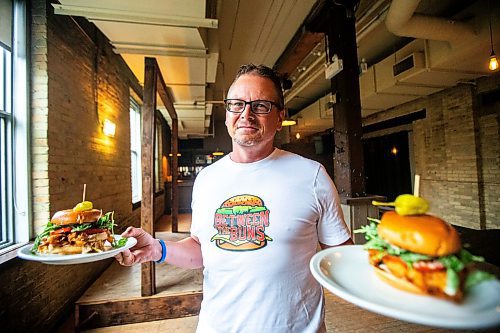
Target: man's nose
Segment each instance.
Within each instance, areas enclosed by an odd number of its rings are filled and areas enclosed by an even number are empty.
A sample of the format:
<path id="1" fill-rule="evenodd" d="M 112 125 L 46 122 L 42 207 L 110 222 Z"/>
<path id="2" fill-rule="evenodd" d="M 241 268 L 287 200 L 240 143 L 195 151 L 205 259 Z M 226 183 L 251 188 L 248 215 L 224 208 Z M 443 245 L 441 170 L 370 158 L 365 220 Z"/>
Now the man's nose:
<path id="1" fill-rule="evenodd" d="M 247 119 L 251 117 L 252 119 L 254 116 L 254 115 L 251 109 L 251 104 L 246 104 L 245 107 L 242 112 L 240 116 L 242 118 L 243 118 Z"/>

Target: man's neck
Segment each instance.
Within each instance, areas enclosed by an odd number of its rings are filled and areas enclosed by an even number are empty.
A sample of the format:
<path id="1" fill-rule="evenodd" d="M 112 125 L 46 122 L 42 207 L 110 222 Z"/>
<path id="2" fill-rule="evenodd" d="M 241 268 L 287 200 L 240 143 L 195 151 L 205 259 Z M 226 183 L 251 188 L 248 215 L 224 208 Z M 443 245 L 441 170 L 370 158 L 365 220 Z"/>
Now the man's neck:
<path id="1" fill-rule="evenodd" d="M 256 146 L 249 147 L 241 146 L 233 143 L 233 150 L 230 155 L 231 161 L 238 163 L 249 163 L 256 162 L 263 159 L 267 157 L 274 151 L 274 147 L 272 144 L 264 148 L 260 147 L 254 147 Z"/>

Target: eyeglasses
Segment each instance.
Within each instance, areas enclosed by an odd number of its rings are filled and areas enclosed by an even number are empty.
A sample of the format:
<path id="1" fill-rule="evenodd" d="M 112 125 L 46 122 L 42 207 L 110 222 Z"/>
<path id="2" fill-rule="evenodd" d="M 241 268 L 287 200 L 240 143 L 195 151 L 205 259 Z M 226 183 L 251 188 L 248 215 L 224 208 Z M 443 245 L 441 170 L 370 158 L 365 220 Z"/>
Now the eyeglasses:
<path id="1" fill-rule="evenodd" d="M 245 109 L 247 104 L 249 105 L 252 112 L 256 114 L 269 114 L 273 106 L 278 106 L 277 104 L 271 101 L 261 100 L 250 101 L 246 101 L 238 99 L 224 99 L 225 108 L 228 112 L 237 113 L 242 113 Z"/>

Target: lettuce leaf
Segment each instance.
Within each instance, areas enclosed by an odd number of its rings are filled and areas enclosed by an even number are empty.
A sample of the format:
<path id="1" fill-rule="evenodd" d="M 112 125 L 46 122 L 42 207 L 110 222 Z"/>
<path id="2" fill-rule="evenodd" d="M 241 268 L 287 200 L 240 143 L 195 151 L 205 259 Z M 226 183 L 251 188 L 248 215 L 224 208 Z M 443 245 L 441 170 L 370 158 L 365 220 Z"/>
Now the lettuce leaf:
<path id="1" fill-rule="evenodd" d="M 380 221 L 369 217 L 370 224 L 353 231 L 356 233 L 364 233 L 367 241 L 364 246 L 364 250 L 374 249 L 382 252 L 381 257 L 385 253 L 399 257 L 406 262 L 409 268 L 413 270 L 413 263 L 420 261 L 425 261 L 436 260 L 443 264 L 447 271 L 447 283 L 444 291 L 450 295 L 455 295 L 460 285 L 460 272 L 468 265 L 475 262 L 483 262 L 484 258 L 479 256 L 475 256 L 465 249 L 461 249 L 459 253 L 441 257 L 433 257 L 408 251 L 388 243 L 379 237 L 377 230 L 377 223 Z M 465 291 L 486 280 L 495 279 L 494 275 L 483 271 L 473 269 L 467 276 L 465 282 Z"/>

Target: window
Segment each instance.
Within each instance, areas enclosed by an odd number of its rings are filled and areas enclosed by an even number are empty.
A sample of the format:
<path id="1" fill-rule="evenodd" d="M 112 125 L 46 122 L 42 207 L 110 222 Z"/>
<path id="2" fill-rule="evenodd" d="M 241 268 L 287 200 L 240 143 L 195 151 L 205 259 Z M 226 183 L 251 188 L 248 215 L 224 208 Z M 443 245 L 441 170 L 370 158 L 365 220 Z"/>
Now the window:
<path id="1" fill-rule="evenodd" d="M 154 181 L 155 179 L 154 186 L 154 193 L 160 192 L 163 188 L 162 179 L 161 174 L 162 176 L 162 153 L 163 149 L 162 138 L 162 127 L 161 122 L 158 116 L 155 119 L 155 134 L 154 157 Z"/>
<path id="2" fill-rule="evenodd" d="M 142 195 L 142 179 L 141 156 L 141 112 L 140 107 L 136 101 L 131 98 L 130 105 L 130 109 L 131 151 L 131 168 L 132 190 L 132 203 L 136 203 L 141 201 Z"/>
<path id="3" fill-rule="evenodd" d="M 10 206 L 11 188 L 12 184 L 11 179 L 12 166 L 11 159 L 12 152 L 11 148 L 12 128 L 12 114 L 10 105 L 11 85 L 11 51 L 3 45 L 1 45 L 0 62 L 0 87 L 1 91 L 0 102 L 0 150 L 2 158 L 1 160 L 0 181 L 0 197 L 2 210 L 1 214 L 0 237 L 0 246 L 10 245 L 13 241 L 11 217 L 12 209 Z"/>
<path id="4" fill-rule="evenodd" d="M 0 152 L 1 156 L 0 169 L 0 202 L 1 206 L 0 221 L 0 254 L 11 250 L 16 244 L 27 242 L 30 236 L 30 226 L 29 219 L 31 206 L 29 184 L 30 175 L 28 155 L 29 148 L 28 143 L 29 114 L 28 107 L 28 87 L 26 47 L 26 5 L 24 1 L 0 0 Z"/>

